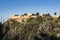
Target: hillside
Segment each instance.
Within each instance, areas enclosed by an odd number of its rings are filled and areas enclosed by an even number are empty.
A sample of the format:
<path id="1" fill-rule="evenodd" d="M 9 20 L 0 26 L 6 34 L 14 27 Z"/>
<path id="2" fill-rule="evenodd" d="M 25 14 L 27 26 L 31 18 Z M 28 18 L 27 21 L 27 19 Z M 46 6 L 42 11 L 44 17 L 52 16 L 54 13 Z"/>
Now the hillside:
<path id="1" fill-rule="evenodd" d="M 27 14 L 21 15 L 25 17 L 21 18 L 20 16 L 16 15 L 15 16 L 18 16 L 17 18 L 16 17 L 13 19 L 13 18 L 8 19 L 6 22 L 0 25 L 4 25 L 2 26 L 3 28 L 2 28 L 3 29 L 1 33 L 3 34 L 1 36 L 2 36 L 2 39 L 1 40 L 60 40 L 60 16 L 55 18 L 50 15 L 50 14 L 44 14 L 42 16 L 41 15 L 39 15 L 39 13 L 36 14 L 33 14 L 27 17 Z M 20 19 L 21 21 L 19 21 Z M 24 15 L 25 15 L 25 16 Z M 18 17 L 19 17 L 19 18 Z M 18 19 L 17 18 L 18 18 Z M 22 19 L 22 20 L 21 20 Z"/>

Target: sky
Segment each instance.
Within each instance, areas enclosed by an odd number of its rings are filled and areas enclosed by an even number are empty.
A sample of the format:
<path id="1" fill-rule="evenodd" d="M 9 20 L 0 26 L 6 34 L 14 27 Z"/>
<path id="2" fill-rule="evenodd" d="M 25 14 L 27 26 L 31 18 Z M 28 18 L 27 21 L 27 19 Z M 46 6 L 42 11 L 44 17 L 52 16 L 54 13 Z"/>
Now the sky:
<path id="1" fill-rule="evenodd" d="M 60 0 L 0 0 L 0 18 L 2 16 L 3 19 L 6 20 L 12 15 L 17 14 L 17 15 L 21 15 L 25 13 L 35 13 L 39 12 L 41 14 L 50 13 L 52 15 L 55 13 L 53 12 L 57 12 L 57 14 L 60 14 Z"/>

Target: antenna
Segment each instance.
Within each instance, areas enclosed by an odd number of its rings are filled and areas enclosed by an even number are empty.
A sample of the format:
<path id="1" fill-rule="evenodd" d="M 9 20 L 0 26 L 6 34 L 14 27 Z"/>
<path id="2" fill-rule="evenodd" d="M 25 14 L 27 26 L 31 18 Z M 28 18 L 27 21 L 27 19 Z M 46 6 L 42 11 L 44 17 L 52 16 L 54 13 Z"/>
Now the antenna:
<path id="1" fill-rule="evenodd" d="M 2 22 L 2 15 L 1 17 L 1 24 Z"/>
<path id="2" fill-rule="evenodd" d="M 2 16 L 0 16 L 0 21 L 2 24 Z"/>

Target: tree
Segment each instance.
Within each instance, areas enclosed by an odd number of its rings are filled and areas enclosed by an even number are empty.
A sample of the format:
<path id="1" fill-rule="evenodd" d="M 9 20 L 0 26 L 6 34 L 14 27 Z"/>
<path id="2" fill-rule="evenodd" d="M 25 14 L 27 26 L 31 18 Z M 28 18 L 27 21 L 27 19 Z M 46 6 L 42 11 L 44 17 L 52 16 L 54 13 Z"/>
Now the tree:
<path id="1" fill-rule="evenodd" d="M 14 16 L 20 16 L 18 15 L 14 14 L 16 15 Z"/>
<path id="2" fill-rule="evenodd" d="M 37 14 L 32 14 L 34 16 Z"/>
<path id="3" fill-rule="evenodd" d="M 27 13 L 23 14 L 26 15 L 27 15 Z"/>
<path id="4" fill-rule="evenodd" d="M 56 16 L 57 14 L 55 11 L 54 15 Z"/>
<path id="5" fill-rule="evenodd" d="M 46 14 L 51 17 L 50 13 Z"/>
<path id="6" fill-rule="evenodd" d="M 2 34 L 3 36 L 2 30 L 3 32 L 3 26 L 1 22 L 0 25 L 0 40 L 2 40 Z"/>
<path id="7" fill-rule="evenodd" d="M 37 12 L 36 15 L 39 15 L 39 12 Z"/>

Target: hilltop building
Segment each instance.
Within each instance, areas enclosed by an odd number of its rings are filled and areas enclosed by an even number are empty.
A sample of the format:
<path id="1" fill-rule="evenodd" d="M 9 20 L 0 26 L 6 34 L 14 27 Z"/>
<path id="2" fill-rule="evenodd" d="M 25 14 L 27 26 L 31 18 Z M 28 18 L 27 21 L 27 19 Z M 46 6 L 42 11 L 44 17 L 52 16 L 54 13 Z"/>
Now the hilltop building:
<path id="1" fill-rule="evenodd" d="M 23 22 L 22 21 L 26 22 L 28 20 L 26 19 L 32 18 L 36 18 L 37 16 L 36 15 L 28 14 L 26 15 L 20 15 L 22 16 L 18 15 L 14 15 L 10 17 L 10 18 L 15 20 L 19 22 Z"/>
<path id="2" fill-rule="evenodd" d="M 42 14 L 44 15 L 40 14 L 28 14 L 24 13 L 26 14 L 19 16 L 21 15 L 14 15 L 10 17 L 10 18 L 15 20 L 19 22 L 24 22 L 22 21 L 26 22 L 28 20 L 26 19 L 32 18 L 36 18 L 37 16 L 38 15 L 43 17 L 47 17 L 50 16 L 51 18 L 50 14 Z M 51 16 L 54 18 L 58 18 L 60 16 L 56 15 L 58 16 Z"/>

